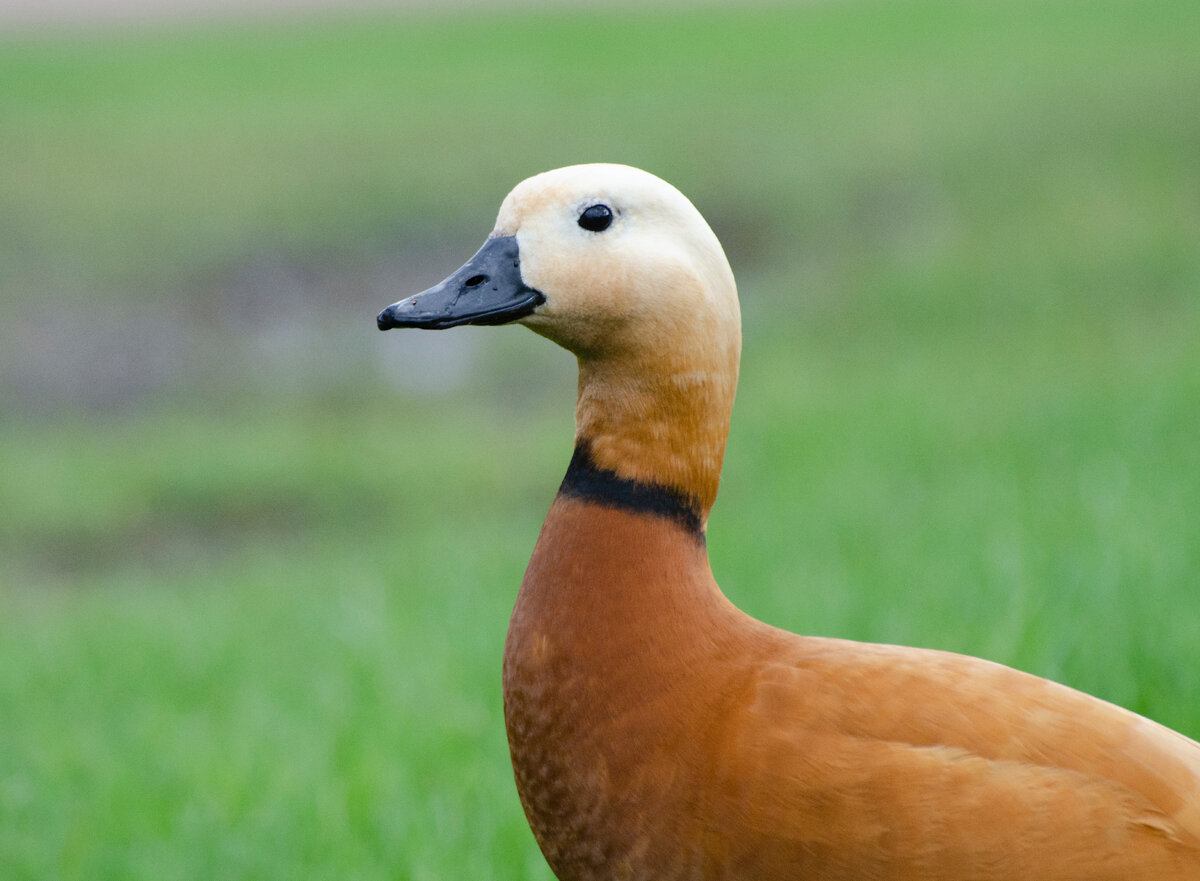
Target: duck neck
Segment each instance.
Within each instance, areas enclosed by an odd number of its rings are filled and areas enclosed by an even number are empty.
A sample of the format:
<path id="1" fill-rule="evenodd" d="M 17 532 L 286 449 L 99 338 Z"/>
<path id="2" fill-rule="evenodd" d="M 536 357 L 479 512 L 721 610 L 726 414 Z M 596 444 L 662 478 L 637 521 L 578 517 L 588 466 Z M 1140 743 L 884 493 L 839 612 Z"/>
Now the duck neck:
<path id="1" fill-rule="evenodd" d="M 562 489 L 570 495 L 573 486 L 598 490 L 609 504 L 669 517 L 701 534 L 717 494 L 737 377 L 737 352 L 735 348 L 721 364 L 699 363 L 698 354 L 712 359 L 712 352 L 693 352 L 667 359 L 657 352 L 654 363 L 641 363 L 641 359 L 579 359 L 579 399 L 576 410 L 576 452 Z"/>

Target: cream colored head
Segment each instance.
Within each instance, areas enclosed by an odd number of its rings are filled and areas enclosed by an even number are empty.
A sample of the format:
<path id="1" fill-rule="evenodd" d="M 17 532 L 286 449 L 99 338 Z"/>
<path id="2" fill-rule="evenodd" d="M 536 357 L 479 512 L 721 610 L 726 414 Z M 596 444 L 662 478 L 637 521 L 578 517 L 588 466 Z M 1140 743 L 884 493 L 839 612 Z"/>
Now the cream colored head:
<path id="1" fill-rule="evenodd" d="M 628 352 L 644 345 L 675 348 L 696 345 L 726 349 L 740 340 L 740 322 L 734 278 L 719 242 L 698 211 L 677 189 L 647 172 L 623 165 L 593 164 L 560 168 L 525 180 L 510 193 L 499 210 L 494 236 L 514 235 L 520 247 L 521 274 L 527 284 L 543 293 L 547 301 L 522 322 L 584 358 Z M 612 212 L 612 224 L 599 232 L 580 226 L 580 215 L 591 206 L 604 206 Z"/>
<path id="2" fill-rule="evenodd" d="M 740 349 L 740 315 L 734 278 L 717 238 L 691 202 L 671 185 L 644 171 L 622 165 L 596 164 L 566 167 L 535 176 L 519 184 L 502 203 L 493 236 L 516 236 L 523 282 L 545 295 L 545 302 L 520 322 L 574 352 L 580 360 L 580 389 L 577 413 L 577 439 L 587 444 L 597 464 L 626 477 L 667 485 L 687 493 L 705 514 L 715 497 L 735 387 Z M 612 213 L 611 225 L 595 232 L 580 225 L 581 214 L 591 206 L 606 206 Z"/>
<path id="3" fill-rule="evenodd" d="M 691 203 L 672 186 L 645 172 L 622 165 L 578 165 L 540 174 L 519 184 L 502 203 L 494 232 L 475 256 L 439 285 L 388 306 L 377 318 L 378 327 L 441 329 L 466 324 L 492 325 L 519 321 L 577 354 L 580 368 L 576 439 L 596 465 L 626 478 L 669 488 L 686 497 L 703 517 L 715 498 L 737 377 L 740 348 L 740 317 L 734 278 L 717 238 Z"/>

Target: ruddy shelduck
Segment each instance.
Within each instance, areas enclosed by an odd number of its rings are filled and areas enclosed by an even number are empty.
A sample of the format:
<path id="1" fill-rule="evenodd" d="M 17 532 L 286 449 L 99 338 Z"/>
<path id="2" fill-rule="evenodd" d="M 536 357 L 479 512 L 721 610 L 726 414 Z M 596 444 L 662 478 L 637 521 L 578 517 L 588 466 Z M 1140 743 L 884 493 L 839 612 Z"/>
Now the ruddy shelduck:
<path id="1" fill-rule="evenodd" d="M 1064 686 L 987 661 L 946 652 L 794 635 L 752 619 L 727 601 L 714 580 L 706 553 L 705 528 L 717 491 L 738 372 L 741 336 L 735 280 L 717 238 L 692 204 L 668 183 L 635 168 L 603 164 L 566 167 L 524 180 L 504 200 L 493 232 L 475 256 L 443 283 L 384 309 L 379 328 L 521 323 L 576 354 L 580 366 L 574 454 L 538 538 L 512 614 L 502 665 L 505 717 L 517 790 L 538 844 L 559 879 L 724 879 L 816 881 L 1200 881 L 1200 744 L 1138 715 Z"/>

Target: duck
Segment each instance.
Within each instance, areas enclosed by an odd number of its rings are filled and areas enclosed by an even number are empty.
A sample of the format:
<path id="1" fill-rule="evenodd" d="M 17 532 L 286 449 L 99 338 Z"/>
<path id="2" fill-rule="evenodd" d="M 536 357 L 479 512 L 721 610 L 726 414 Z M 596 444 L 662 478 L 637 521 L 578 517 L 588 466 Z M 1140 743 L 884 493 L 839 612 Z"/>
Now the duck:
<path id="1" fill-rule="evenodd" d="M 942 651 L 793 634 L 756 620 L 731 604 L 715 582 L 705 547 L 708 517 L 716 498 L 738 376 L 742 332 L 736 282 L 719 240 L 682 192 L 648 172 L 620 164 L 585 164 L 548 171 L 521 182 L 504 198 L 492 233 L 471 260 L 438 285 L 388 306 L 376 317 L 379 329 L 521 324 L 572 352 L 579 362 L 574 450 L 519 587 L 505 642 L 502 679 L 505 723 L 517 792 L 535 840 L 560 881 L 717 881 L 940 881 L 1200 881 L 1200 743 L 1135 713 L 1057 683 L 982 659 Z"/>

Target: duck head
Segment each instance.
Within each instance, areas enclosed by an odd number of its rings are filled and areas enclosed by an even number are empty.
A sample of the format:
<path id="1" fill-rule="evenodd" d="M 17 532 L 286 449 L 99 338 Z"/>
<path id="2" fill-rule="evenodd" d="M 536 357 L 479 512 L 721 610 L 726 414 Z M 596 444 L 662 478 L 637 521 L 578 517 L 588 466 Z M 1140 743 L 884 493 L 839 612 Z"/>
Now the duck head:
<path id="1" fill-rule="evenodd" d="M 576 439 L 598 466 L 630 479 L 670 487 L 691 499 L 704 517 L 714 501 L 736 383 L 740 348 L 740 315 L 734 278 L 718 240 L 696 208 L 674 187 L 646 172 L 623 165 L 591 164 L 556 169 L 523 181 L 504 199 L 492 234 L 472 259 L 439 285 L 387 307 L 376 319 L 381 330 L 400 327 L 439 329 L 465 324 L 521 323 L 577 355 L 580 373 Z"/>

